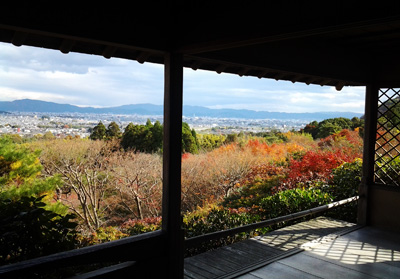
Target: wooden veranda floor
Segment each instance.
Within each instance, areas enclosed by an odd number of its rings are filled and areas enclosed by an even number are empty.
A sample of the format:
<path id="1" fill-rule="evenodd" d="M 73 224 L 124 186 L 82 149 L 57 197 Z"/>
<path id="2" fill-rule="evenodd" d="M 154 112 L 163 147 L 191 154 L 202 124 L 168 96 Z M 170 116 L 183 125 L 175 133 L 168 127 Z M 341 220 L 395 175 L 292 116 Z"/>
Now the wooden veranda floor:
<path id="1" fill-rule="evenodd" d="M 369 227 L 360 228 L 354 224 L 322 217 L 284 228 L 261 236 L 185 259 L 185 279 L 231 278 L 250 279 L 282 278 L 400 278 L 400 234 L 392 233 Z"/>

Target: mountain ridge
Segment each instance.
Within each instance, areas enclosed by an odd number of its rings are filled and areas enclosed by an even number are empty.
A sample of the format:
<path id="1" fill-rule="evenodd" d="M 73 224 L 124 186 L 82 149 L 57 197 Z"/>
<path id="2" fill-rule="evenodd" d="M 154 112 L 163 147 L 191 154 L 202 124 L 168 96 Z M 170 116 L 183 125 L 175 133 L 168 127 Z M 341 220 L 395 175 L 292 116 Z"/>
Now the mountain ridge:
<path id="1" fill-rule="evenodd" d="M 86 113 L 109 114 L 126 114 L 149 115 L 163 115 L 163 106 L 151 104 L 133 104 L 111 107 L 102 108 L 88 107 L 83 107 L 67 104 L 61 104 L 52 102 L 28 99 L 8 101 L 0 101 L 0 111 L 13 112 L 25 112 L 48 113 Z M 320 121 L 328 118 L 343 117 L 349 118 L 356 117 L 361 117 L 362 113 L 348 112 L 326 112 L 304 113 L 271 112 L 267 111 L 257 111 L 245 109 L 214 109 L 198 106 L 185 105 L 183 108 L 183 115 L 187 117 L 202 117 L 225 118 L 261 119 L 272 119 L 291 120 L 295 119 L 302 120 L 315 120 Z"/>

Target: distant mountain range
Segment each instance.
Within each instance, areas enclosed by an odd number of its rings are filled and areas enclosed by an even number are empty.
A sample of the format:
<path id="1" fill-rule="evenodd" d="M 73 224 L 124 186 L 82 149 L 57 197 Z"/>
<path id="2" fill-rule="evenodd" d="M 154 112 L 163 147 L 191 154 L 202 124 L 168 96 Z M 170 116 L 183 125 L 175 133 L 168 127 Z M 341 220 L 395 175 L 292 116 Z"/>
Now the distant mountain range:
<path id="1" fill-rule="evenodd" d="M 134 104 L 103 108 L 85 107 L 80 107 L 73 105 L 27 99 L 22 100 L 8 101 L 0 101 L 0 111 L 13 112 L 26 112 L 49 113 L 86 113 L 109 114 L 124 114 L 151 115 L 163 115 L 163 106 L 151 104 Z M 351 118 L 355 117 L 361 117 L 362 113 L 346 112 L 328 112 L 306 113 L 293 113 L 277 112 L 259 111 L 240 109 L 211 109 L 199 106 L 183 106 L 183 112 L 184 116 L 191 117 L 195 116 L 200 117 L 229 118 L 258 119 L 270 119 L 291 120 L 295 119 L 300 120 L 319 121 L 330 118 L 341 117 Z"/>

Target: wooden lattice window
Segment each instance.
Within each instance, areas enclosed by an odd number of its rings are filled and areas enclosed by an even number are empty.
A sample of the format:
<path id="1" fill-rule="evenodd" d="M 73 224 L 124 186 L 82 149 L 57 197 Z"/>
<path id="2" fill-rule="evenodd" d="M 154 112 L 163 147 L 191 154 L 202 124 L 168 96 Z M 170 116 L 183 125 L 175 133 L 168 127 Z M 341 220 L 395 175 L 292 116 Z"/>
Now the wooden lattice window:
<path id="1" fill-rule="evenodd" d="M 375 147 L 375 183 L 382 184 L 400 186 L 400 89 L 389 88 L 379 90 L 377 135 Z"/>

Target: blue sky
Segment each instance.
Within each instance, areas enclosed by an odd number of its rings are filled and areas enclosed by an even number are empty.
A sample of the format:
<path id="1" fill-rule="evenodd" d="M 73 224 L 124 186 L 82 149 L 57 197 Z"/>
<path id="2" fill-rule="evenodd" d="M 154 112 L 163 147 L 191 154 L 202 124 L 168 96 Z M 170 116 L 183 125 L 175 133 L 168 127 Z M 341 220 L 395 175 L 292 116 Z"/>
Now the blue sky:
<path id="1" fill-rule="evenodd" d="M 8 101 L 26 98 L 85 106 L 103 107 L 142 103 L 163 104 L 163 66 L 150 63 L 141 64 L 135 61 L 112 58 L 108 59 L 98 56 L 73 53 L 63 54 L 58 51 L 24 46 L 16 47 L 10 44 L 0 43 L 0 101 Z M 365 88 L 361 87 L 346 87 L 341 91 L 337 91 L 334 87 L 314 85 L 308 85 L 268 79 L 259 79 L 255 77 L 241 77 L 230 74 L 219 74 L 208 71 L 185 69 L 184 74 L 184 104 L 204 106 L 211 108 L 228 108 L 288 112 L 306 112 L 335 111 L 356 112 L 363 113 Z"/>

